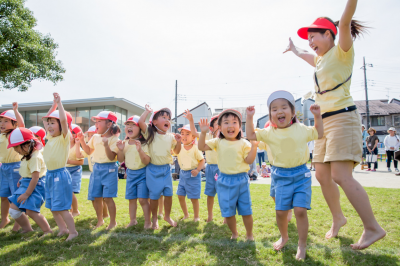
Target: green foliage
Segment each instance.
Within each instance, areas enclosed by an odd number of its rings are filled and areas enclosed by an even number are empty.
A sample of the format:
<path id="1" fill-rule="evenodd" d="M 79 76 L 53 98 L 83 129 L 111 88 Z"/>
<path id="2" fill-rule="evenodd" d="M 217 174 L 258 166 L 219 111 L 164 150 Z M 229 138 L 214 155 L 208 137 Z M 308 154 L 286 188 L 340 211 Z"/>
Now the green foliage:
<path id="1" fill-rule="evenodd" d="M 25 0 L 0 0 L 0 89 L 9 89 L 18 88 L 19 91 L 25 91 L 30 87 L 33 80 L 49 80 L 55 84 L 63 79 L 62 75 L 65 71 L 61 62 L 56 60 L 58 44 L 51 38 L 50 34 L 45 35 L 33 29 L 36 25 L 36 20 L 33 15 L 33 12 L 24 7 Z"/>

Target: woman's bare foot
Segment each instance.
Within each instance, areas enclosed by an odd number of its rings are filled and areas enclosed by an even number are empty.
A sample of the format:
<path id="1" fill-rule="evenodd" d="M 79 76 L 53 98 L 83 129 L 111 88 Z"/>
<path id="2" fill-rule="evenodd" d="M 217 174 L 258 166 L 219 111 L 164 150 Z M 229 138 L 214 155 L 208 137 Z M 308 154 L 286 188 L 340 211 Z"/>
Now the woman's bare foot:
<path id="1" fill-rule="evenodd" d="M 59 231 L 60 232 L 56 235 L 59 237 L 64 235 L 69 234 L 69 230 L 67 229 Z"/>
<path id="2" fill-rule="evenodd" d="M 95 229 L 96 229 L 104 225 L 104 220 L 100 220 L 102 221 L 98 221 L 98 222 L 94 228 Z"/>
<path id="3" fill-rule="evenodd" d="M 371 230 L 365 231 L 365 229 L 361 237 L 357 243 L 355 244 L 351 244 L 351 246 L 353 249 L 354 250 L 361 250 L 367 248 L 374 243 L 379 240 L 386 236 L 386 234 L 385 230 L 380 227 L 378 228 L 380 229 L 373 231 Z"/>
<path id="4" fill-rule="evenodd" d="M 165 217 L 164 220 L 170 224 L 171 226 L 176 227 L 177 225 L 177 223 L 169 217 Z"/>
<path id="5" fill-rule="evenodd" d="M 302 247 L 299 244 L 296 256 L 296 260 L 305 260 L 306 256 L 306 246 Z"/>
<path id="6" fill-rule="evenodd" d="M 152 223 L 151 222 L 147 223 L 145 221 L 144 228 L 145 229 L 151 229 L 152 227 Z"/>
<path id="7" fill-rule="evenodd" d="M 231 240 L 234 240 L 238 238 L 239 236 L 238 232 L 234 233 L 232 233 L 231 238 Z"/>
<path id="8" fill-rule="evenodd" d="M 80 215 L 80 212 L 78 211 L 76 212 L 71 212 L 72 216 L 75 217 Z"/>
<path id="9" fill-rule="evenodd" d="M 200 220 L 200 218 L 198 217 L 196 218 L 194 218 L 194 222 L 199 222 Z"/>
<path id="10" fill-rule="evenodd" d="M 130 221 L 130 223 L 125 227 L 128 228 L 134 226 L 138 224 L 137 220 L 132 220 L 134 221 Z"/>
<path id="11" fill-rule="evenodd" d="M 247 241 L 254 241 L 254 236 L 252 235 L 247 235 L 246 238 Z"/>
<path id="12" fill-rule="evenodd" d="M 292 218 L 292 212 L 293 214 L 292 210 L 289 210 L 288 212 L 287 221 L 290 222 Z"/>
<path id="13" fill-rule="evenodd" d="M 73 239 L 78 236 L 78 232 L 73 233 L 69 234 L 68 239 L 67 237 L 66 241 L 69 241 Z"/>
<path id="14" fill-rule="evenodd" d="M 159 229 L 158 220 L 156 216 L 155 218 L 153 217 L 152 225 L 152 229 L 154 230 Z"/>
<path id="15" fill-rule="evenodd" d="M 333 221 L 331 229 L 327 232 L 325 237 L 328 239 L 333 238 L 337 236 L 340 229 L 343 226 L 347 223 L 347 220 L 344 216 L 340 221 L 336 221 L 338 222 Z"/>
<path id="16" fill-rule="evenodd" d="M 0 224 L 0 229 L 4 228 L 6 226 L 11 222 L 9 218 L 7 216 L 7 219 L 2 220 Z"/>
<path id="17" fill-rule="evenodd" d="M 106 227 L 106 230 L 110 230 L 116 227 L 117 226 L 117 222 L 112 222 L 114 223 L 109 222 L 111 223 Z"/>
<path id="18" fill-rule="evenodd" d="M 289 239 L 290 238 L 285 238 L 281 237 L 278 241 L 273 244 L 275 250 L 279 251 L 280 250 L 283 248 Z"/>

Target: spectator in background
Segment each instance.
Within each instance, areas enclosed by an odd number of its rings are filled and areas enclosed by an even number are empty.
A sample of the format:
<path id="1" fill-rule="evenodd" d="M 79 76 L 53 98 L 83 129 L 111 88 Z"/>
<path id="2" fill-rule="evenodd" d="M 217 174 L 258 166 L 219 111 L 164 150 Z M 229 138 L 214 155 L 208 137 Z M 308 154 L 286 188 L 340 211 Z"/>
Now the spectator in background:
<path id="1" fill-rule="evenodd" d="M 374 134 L 376 134 L 376 130 L 372 127 L 368 129 L 368 131 L 369 135 L 366 140 L 367 145 L 368 153 L 369 154 L 377 155 L 378 153 L 377 145 L 378 145 L 379 140 L 377 136 Z M 378 164 L 376 160 L 374 163 L 374 169 L 371 170 L 371 162 L 368 162 L 368 167 L 367 171 L 376 171 Z"/>
<path id="2" fill-rule="evenodd" d="M 364 162 L 366 162 L 365 160 L 367 152 L 366 140 L 369 135 L 367 131 L 366 130 L 365 125 L 362 125 L 362 139 L 363 147 L 362 160 L 361 164 L 367 164 Z"/>
<path id="3" fill-rule="evenodd" d="M 250 180 L 256 180 L 258 176 L 257 169 L 256 160 L 254 160 L 252 164 L 248 165 L 250 166 L 250 171 L 249 169 L 248 173 Z"/>
<path id="4" fill-rule="evenodd" d="M 310 168 L 311 171 L 315 171 L 315 163 L 313 168 L 313 155 L 314 145 L 314 141 L 310 141 L 309 143 L 308 141 L 308 146 L 310 154 L 311 165 Z"/>
<path id="5" fill-rule="evenodd" d="M 387 162 L 388 172 L 391 172 L 390 166 L 392 158 L 394 159 L 394 152 L 398 150 L 399 150 L 400 142 L 399 138 L 396 134 L 395 136 L 396 131 L 394 127 L 392 127 L 388 129 L 389 136 L 388 134 L 384 139 L 384 143 L 387 156 Z M 395 171 L 399 173 L 398 167 L 397 169 L 398 161 L 393 159 L 394 163 Z"/>
<path id="6" fill-rule="evenodd" d="M 265 161 L 265 157 L 264 150 L 263 150 L 258 147 L 257 148 L 257 155 L 259 162 L 259 167 L 261 167 L 263 162 Z"/>

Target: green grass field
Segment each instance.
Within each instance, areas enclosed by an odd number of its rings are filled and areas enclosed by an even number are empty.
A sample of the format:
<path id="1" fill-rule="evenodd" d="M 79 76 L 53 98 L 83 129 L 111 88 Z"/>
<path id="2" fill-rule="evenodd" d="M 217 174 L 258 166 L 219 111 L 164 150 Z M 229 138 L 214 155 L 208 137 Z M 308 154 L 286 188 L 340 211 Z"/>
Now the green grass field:
<path id="1" fill-rule="evenodd" d="M 91 202 L 86 200 L 88 183 L 88 178 L 82 181 L 82 190 L 79 196 L 81 214 L 75 221 L 80 236 L 70 242 L 65 242 L 66 237 L 58 238 L 56 225 L 49 210 L 42 208 L 43 211 L 55 233 L 42 239 L 40 229 L 34 224 L 35 231 L 24 235 L 11 232 L 12 224 L 0 231 L 0 265 L 177 265 L 382 265 L 400 265 L 400 189 L 390 189 L 366 188 L 378 220 L 387 232 L 386 238 L 364 251 L 353 251 L 348 245 L 357 241 L 363 230 L 361 221 L 342 191 L 342 208 L 348 220 L 347 224 L 340 232 L 337 238 L 330 240 L 323 238 L 331 225 L 331 216 L 319 187 L 313 187 L 312 210 L 308 212 L 310 225 L 307 257 L 304 262 L 296 262 L 295 257 L 298 241 L 295 219 L 290 222 L 289 227 L 290 240 L 285 248 L 279 252 L 273 251 L 272 244 L 279 239 L 279 232 L 275 220 L 274 204 L 269 195 L 269 185 L 251 184 L 254 219 L 254 230 L 255 242 L 246 242 L 244 238 L 245 230 L 240 217 L 238 217 L 239 240 L 230 241 L 230 231 L 220 216 L 218 204 L 214 205 L 215 221 L 207 224 L 206 196 L 202 196 L 200 214 L 202 221 L 197 223 L 190 220 L 179 221 L 177 227 L 173 228 L 163 221 L 159 221 L 160 229 L 155 231 L 143 229 L 144 222 L 142 210 L 138 208 L 138 226 L 125 230 L 125 225 L 129 222 L 128 201 L 124 199 L 125 189 L 125 180 L 119 180 L 119 198 L 116 198 L 118 227 L 110 232 L 103 229 L 91 230 L 96 223 L 95 214 Z M 172 218 L 178 220 L 183 217 L 177 197 L 173 197 Z M 190 201 L 188 201 L 189 213 L 193 214 Z M 176 192 L 177 182 L 173 183 Z"/>

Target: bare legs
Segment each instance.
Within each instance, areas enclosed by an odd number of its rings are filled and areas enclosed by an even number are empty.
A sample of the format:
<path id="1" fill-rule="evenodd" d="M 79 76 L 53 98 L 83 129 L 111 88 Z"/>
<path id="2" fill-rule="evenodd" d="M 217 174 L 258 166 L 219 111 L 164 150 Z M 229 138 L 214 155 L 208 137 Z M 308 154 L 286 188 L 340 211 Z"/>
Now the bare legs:
<path id="1" fill-rule="evenodd" d="M 189 214 L 187 209 L 186 200 L 185 202 L 186 198 L 187 197 L 178 195 L 179 201 L 184 215 L 183 219 L 185 219 L 189 218 Z M 194 221 L 196 222 L 200 221 L 199 214 L 199 200 L 197 199 L 191 199 L 193 207 L 194 213 Z"/>
<path id="2" fill-rule="evenodd" d="M 74 192 L 72 196 L 72 201 L 71 212 L 73 217 L 79 216 L 80 214 L 79 210 L 78 209 L 78 201 L 76 196 Z"/>
<path id="3" fill-rule="evenodd" d="M 158 209 L 159 200 L 154 200 L 150 199 L 150 209 L 152 216 L 152 229 L 158 229 L 159 227 L 158 223 L 158 219 L 157 215 Z"/>
<path id="4" fill-rule="evenodd" d="M 69 234 L 68 239 L 67 237 L 66 241 L 69 241 L 78 236 L 78 232 L 76 231 L 75 226 L 74 220 L 71 214 L 68 210 L 63 210 L 65 211 L 52 211 L 54 219 L 56 222 L 60 232 L 59 232 L 58 236 L 63 236 L 61 235 Z"/>
<path id="5" fill-rule="evenodd" d="M 252 241 L 254 240 L 252 229 L 253 229 L 253 220 L 252 215 L 245 215 L 247 216 L 242 216 L 243 222 L 245 226 L 246 230 L 246 239 Z M 228 226 L 232 233 L 231 239 L 237 239 L 239 235 L 237 229 L 236 221 L 236 217 L 234 216 L 230 216 L 232 217 L 226 217 L 226 222 Z"/>
<path id="6" fill-rule="evenodd" d="M 107 230 L 109 230 L 113 228 L 117 225 L 116 220 L 116 206 L 114 201 L 113 198 L 104 198 L 104 202 L 108 208 L 109 216 L 110 214 L 110 224 L 108 225 Z M 104 217 L 103 219 L 104 209 L 103 198 L 99 197 L 101 198 L 95 198 L 93 205 L 95 209 L 98 222 L 97 223 L 95 227 L 95 229 L 101 227 L 104 223 Z"/>
<path id="7" fill-rule="evenodd" d="M 164 196 L 164 203 L 165 215 L 164 220 L 170 224 L 171 226 L 176 227 L 177 225 L 177 223 L 171 219 L 170 215 L 172 207 L 172 196 Z"/>
<path id="8" fill-rule="evenodd" d="M 10 224 L 10 220 L 8 216 L 9 215 L 9 211 L 10 205 L 9 201 L 7 197 L 1 197 L 1 218 L 0 229 L 4 228 L 9 222 Z"/>
<path id="9" fill-rule="evenodd" d="M 213 211 L 214 201 L 214 197 L 210 196 L 207 196 L 207 205 L 208 215 L 207 222 L 211 222 L 213 219 Z"/>
<path id="10" fill-rule="evenodd" d="M 159 200 L 158 201 L 158 214 L 159 218 L 163 218 L 164 206 L 164 196 L 160 196 Z"/>
<path id="11" fill-rule="evenodd" d="M 150 205 L 148 199 L 140 198 L 139 197 L 139 202 L 143 210 L 145 221 L 144 228 L 146 229 L 150 229 L 152 225 L 151 223 L 150 216 Z M 127 228 L 133 226 L 137 224 L 136 216 L 137 210 L 137 199 L 132 199 L 130 200 L 129 201 L 129 205 L 130 223 L 125 227 Z"/>

